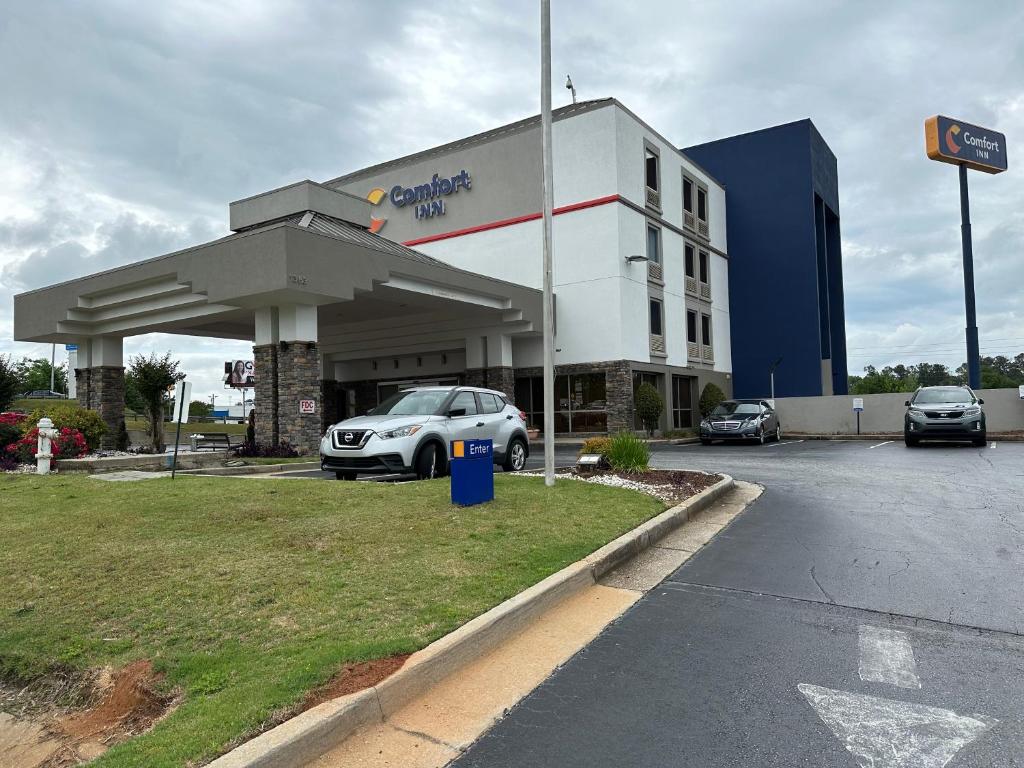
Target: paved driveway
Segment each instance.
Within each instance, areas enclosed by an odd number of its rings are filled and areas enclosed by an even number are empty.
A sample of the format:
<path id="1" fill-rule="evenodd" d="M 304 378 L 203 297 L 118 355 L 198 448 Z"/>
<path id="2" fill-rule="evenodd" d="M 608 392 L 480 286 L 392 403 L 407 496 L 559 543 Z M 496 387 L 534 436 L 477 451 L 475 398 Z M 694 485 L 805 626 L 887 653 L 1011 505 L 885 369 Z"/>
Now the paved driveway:
<path id="1" fill-rule="evenodd" d="M 456 762 L 456 766 L 870 766 L 874 767 L 1024 766 L 1024 443 L 996 443 L 991 447 L 929 446 L 910 450 L 898 442 L 788 442 L 765 446 L 663 447 L 653 455 L 656 466 L 712 469 L 766 485 L 766 493 L 727 529 L 543 684 Z"/>

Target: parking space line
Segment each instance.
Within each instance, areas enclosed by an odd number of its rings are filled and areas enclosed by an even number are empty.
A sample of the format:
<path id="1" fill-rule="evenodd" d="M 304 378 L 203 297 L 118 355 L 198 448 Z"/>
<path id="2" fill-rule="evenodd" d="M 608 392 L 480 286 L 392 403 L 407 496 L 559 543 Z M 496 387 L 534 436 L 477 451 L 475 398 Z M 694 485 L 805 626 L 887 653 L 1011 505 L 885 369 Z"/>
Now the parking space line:
<path id="1" fill-rule="evenodd" d="M 893 443 L 895 441 L 889 440 L 873 445 L 872 445 L 867 448 L 871 449 L 883 446 L 889 444 Z"/>
<path id="2" fill-rule="evenodd" d="M 763 447 L 775 447 L 784 445 L 788 445 L 797 444 L 805 441 L 801 439 L 799 440 L 787 441 L 783 441 L 772 443 L 768 443 Z"/>
<path id="3" fill-rule="evenodd" d="M 989 448 L 992 449 L 996 448 L 997 443 L 996 442 L 992 442 L 989 444 Z"/>

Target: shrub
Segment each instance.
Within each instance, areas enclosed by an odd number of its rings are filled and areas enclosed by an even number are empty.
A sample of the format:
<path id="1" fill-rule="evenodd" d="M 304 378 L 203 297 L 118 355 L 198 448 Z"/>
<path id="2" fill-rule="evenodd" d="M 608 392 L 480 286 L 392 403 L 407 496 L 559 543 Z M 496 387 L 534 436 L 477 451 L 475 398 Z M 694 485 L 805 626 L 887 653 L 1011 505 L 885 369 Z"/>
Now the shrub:
<path id="1" fill-rule="evenodd" d="M 615 470 L 630 474 L 636 474 L 648 470 L 650 453 L 646 441 L 631 432 L 621 432 L 611 438 L 607 458 L 611 467 Z"/>
<path id="2" fill-rule="evenodd" d="M 14 400 L 20 385 L 17 371 L 15 366 L 11 364 L 11 360 L 9 355 L 0 355 L 0 410 L 7 408 Z"/>
<path id="3" fill-rule="evenodd" d="M 656 429 L 664 408 L 664 402 L 656 387 L 646 381 L 638 387 L 635 396 L 635 406 L 641 422 L 650 434 Z"/>
<path id="4" fill-rule="evenodd" d="M 116 438 L 115 445 L 117 451 L 127 451 L 130 445 L 130 441 L 125 421 L 121 420 Z"/>
<path id="5" fill-rule="evenodd" d="M 725 395 L 719 387 L 713 383 L 709 383 L 704 387 L 699 400 L 699 409 L 702 417 L 706 417 L 722 402 L 726 399 Z"/>
<path id="6" fill-rule="evenodd" d="M 596 454 L 606 458 L 610 449 L 612 441 L 611 437 L 593 437 L 585 440 L 580 450 L 579 455 L 590 454 Z"/>
<path id="7" fill-rule="evenodd" d="M 234 449 L 235 455 L 244 458 L 291 458 L 299 456 L 298 451 L 294 448 L 286 441 L 282 441 L 277 445 L 264 445 L 247 442 L 240 446 Z"/>
<path id="8" fill-rule="evenodd" d="M 76 429 L 66 427 L 59 430 L 58 435 L 53 438 L 51 445 L 51 453 L 55 459 L 67 459 L 80 457 L 88 452 L 86 440 L 80 431 Z M 31 463 L 35 461 L 35 455 L 38 444 L 38 427 L 33 427 L 16 442 L 6 447 L 6 453 L 21 463 Z"/>
<path id="9" fill-rule="evenodd" d="M 69 403 L 57 401 L 53 405 L 48 404 L 38 408 L 29 415 L 25 428 L 31 429 L 37 425 L 39 420 L 45 416 L 50 418 L 58 429 L 68 428 L 78 430 L 85 439 L 89 451 L 99 447 L 100 439 L 107 431 L 107 427 L 97 412 Z"/>
<path id="10" fill-rule="evenodd" d="M 22 436 L 22 429 L 18 426 L 0 422 L 0 451 L 3 451 L 7 446 L 17 442 Z"/>
<path id="11" fill-rule="evenodd" d="M 20 433 L 25 431 L 25 423 L 28 417 L 25 413 L 5 412 L 0 414 L 0 425 L 6 425 L 18 429 Z"/>

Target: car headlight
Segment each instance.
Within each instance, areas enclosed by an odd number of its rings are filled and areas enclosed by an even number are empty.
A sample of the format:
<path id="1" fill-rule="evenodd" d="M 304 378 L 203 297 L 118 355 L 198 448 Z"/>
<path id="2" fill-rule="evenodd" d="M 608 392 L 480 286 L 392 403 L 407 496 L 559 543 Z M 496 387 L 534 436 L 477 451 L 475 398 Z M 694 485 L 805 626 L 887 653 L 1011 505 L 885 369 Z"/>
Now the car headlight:
<path id="1" fill-rule="evenodd" d="M 921 410 L 917 409 L 911 408 L 908 413 L 912 418 L 925 419 L 927 418 L 925 412 Z"/>
<path id="2" fill-rule="evenodd" d="M 377 436 L 382 439 L 388 439 L 408 437 L 416 433 L 422 428 L 421 425 L 411 425 L 377 433 Z"/>
<path id="3" fill-rule="evenodd" d="M 982 412 L 980 407 L 974 407 L 964 410 L 964 416 L 972 417 L 975 416 L 979 416 Z"/>

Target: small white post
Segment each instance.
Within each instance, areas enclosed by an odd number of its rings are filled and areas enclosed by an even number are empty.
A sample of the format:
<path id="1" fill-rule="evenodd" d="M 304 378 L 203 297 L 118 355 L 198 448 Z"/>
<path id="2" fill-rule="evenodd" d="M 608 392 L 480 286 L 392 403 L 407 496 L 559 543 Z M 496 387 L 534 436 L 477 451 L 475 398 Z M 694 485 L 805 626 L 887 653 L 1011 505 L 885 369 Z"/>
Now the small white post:
<path id="1" fill-rule="evenodd" d="M 37 462 L 37 474 L 42 475 L 50 475 L 52 454 L 51 450 L 52 440 L 57 435 L 57 431 L 54 427 L 52 420 L 47 417 L 43 417 L 38 423 L 37 453 L 35 455 Z"/>

